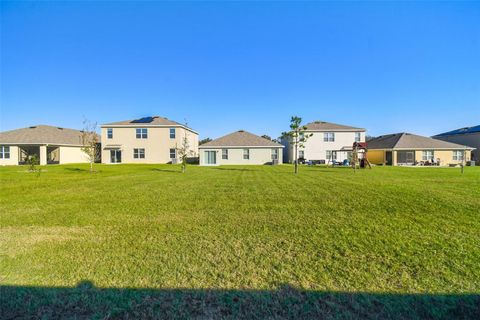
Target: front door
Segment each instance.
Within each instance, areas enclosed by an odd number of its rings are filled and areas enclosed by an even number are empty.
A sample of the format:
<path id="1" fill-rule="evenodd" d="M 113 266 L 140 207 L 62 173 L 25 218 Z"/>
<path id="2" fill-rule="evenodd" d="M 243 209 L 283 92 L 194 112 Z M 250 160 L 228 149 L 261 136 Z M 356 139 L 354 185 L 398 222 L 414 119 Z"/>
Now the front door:
<path id="1" fill-rule="evenodd" d="M 215 165 L 216 163 L 216 152 L 214 151 L 205 151 L 205 164 L 211 165 Z"/>
<path id="2" fill-rule="evenodd" d="M 121 163 L 121 150 L 110 150 L 111 163 Z"/>

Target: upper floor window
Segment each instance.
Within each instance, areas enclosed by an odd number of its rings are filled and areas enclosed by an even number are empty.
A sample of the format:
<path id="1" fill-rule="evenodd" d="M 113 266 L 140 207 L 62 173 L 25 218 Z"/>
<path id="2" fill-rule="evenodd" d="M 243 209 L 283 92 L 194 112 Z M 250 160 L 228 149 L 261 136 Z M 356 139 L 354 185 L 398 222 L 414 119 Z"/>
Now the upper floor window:
<path id="1" fill-rule="evenodd" d="M 271 150 L 271 159 L 274 160 L 278 160 L 278 150 L 279 149 L 275 148 Z"/>
<path id="2" fill-rule="evenodd" d="M 145 149 L 143 148 L 134 148 L 133 151 L 134 149 L 134 153 L 133 155 L 135 159 L 144 159 L 145 157 Z"/>
<path id="3" fill-rule="evenodd" d="M 433 161 L 434 157 L 434 151 L 432 150 L 423 150 L 422 153 L 422 160 L 425 161 Z"/>
<path id="4" fill-rule="evenodd" d="M 113 129 L 111 128 L 107 128 L 107 137 L 108 139 L 112 139 L 113 137 Z"/>
<path id="5" fill-rule="evenodd" d="M 172 148 L 169 153 L 170 153 L 170 159 L 175 159 L 176 157 L 176 149 Z"/>
<path id="6" fill-rule="evenodd" d="M 302 131 L 299 135 L 299 141 L 304 141 L 305 140 L 305 136 L 303 132 Z"/>
<path id="7" fill-rule="evenodd" d="M 243 149 L 243 159 L 248 160 L 249 160 L 250 156 L 249 158 L 250 152 L 249 154 L 249 149 Z"/>
<path id="8" fill-rule="evenodd" d="M 325 132 L 324 135 L 324 142 L 334 142 L 335 140 L 335 133 L 331 132 Z"/>
<path id="9" fill-rule="evenodd" d="M 222 149 L 222 159 L 224 160 L 228 160 L 228 149 Z"/>
<path id="10" fill-rule="evenodd" d="M 359 132 L 355 132 L 355 142 L 360 142 L 361 140 L 361 133 Z"/>
<path id="11" fill-rule="evenodd" d="M 136 138 L 139 139 L 144 139 L 148 138 L 148 133 L 147 128 L 136 128 Z"/>
<path id="12" fill-rule="evenodd" d="M 0 146 L 0 159 L 9 159 L 10 157 L 10 147 L 8 146 Z"/>
<path id="13" fill-rule="evenodd" d="M 171 139 L 175 139 L 176 137 L 176 132 L 175 128 L 170 128 L 170 137 Z"/>
<path id="14" fill-rule="evenodd" d="M 464 152 L 460 150 L 456 150 L 454 151 L 453 152 L 453 160 L 463 161 L 464 159 Z"/>

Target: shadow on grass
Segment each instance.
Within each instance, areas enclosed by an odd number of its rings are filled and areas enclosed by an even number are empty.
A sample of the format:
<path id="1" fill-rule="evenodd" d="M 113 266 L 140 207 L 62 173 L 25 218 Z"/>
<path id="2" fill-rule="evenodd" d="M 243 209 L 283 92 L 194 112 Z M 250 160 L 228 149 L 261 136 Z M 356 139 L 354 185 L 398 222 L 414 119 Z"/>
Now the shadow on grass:
<path id="1" fill-rule="evenodd" d="M 89 170 L 81 168 L 72 168 L 66 167 L 68 168 L 64 168 L 64 170 L 72 172 L 89 172 Z"/>
<path id="2" fill-rule="evenodd" d="M 369 319 L 477 319 L 480 314 L 480 295 L 474 294 L 456 295 L 372 293 L 357 293 L 306 291 L 296 289 L 286 285 L 277 290 L 228 290 L 206 289 L 143 289 L 121 288 L 96 288 L 91 282 L 83 282 L 73 288 L 50 287 L 0 286 L 0 319 L 33 318 L 54 319 L 65 318 L 126 318 L 130 319 L 149 318 L 184 318 L 216 319 L 221 318 L 268 319 L 321 319 L 330 318 Z"/>
<path id="3" fill-rule="evenodd" d="M 182 173 L 180 169 L 179 170 L 167 169 L 152 168 L 151 171 L 162 172 L 178 173 Z"/>
<path id="4" fill-rule="evenodd" d="M 209 169 L 214 170 L 231 171 L 259 171 L 259 170 L 247 168 L 238 168 L 220 167 L 209 167 Z"/>

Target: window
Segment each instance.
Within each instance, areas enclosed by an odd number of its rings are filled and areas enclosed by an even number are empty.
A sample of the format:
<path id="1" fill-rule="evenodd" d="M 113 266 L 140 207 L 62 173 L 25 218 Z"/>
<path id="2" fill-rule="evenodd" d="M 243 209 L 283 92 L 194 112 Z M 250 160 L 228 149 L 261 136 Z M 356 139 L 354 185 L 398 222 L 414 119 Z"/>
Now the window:
<path id="1" fill-rule="evenodd" d="M 299 141 L 305 141 L 305 136 L 303 132 L 302 131 L 299 135 Z"/>
<path id="2" fill-rule="evenodd" d="M 304 159 L 304 150 L 299 150 L 299 159 Z"/>
<path id="3" fill-rule="evenodd" d="M 248 160 L 249 160 L 250 156 L 249 158 L 249 149 L 243 149 L 243 159 Z"/>
<path id="4" fill-rule="evenodd" d="M 228 149 L 222 149 L 222 159 L 224 160 L 228 160 Z"/>
<path id="5" fill-rule="evenodd" d="M 278 160 L 278 149 L 275 148 L 271 150 L 271 159 L 274 160 Z"/>
<path id="6" fill-rule="evenodd" d="M 433 161 L 434 157 L 434 153 L 433 150 L 423 150 L 422 153 L 422 160 L 425 161 Z"/>
<path id="7" fill-rule="evenodd" d="M 327 132 L 325 133 L 324 134 L 324 142 L 334 142 L 335 140 L 335 133 L 331 132 Z"/>
<path id="8" fill-rule="evenodd" d="M 176 132 L 175 128 L 170 128 L 170 137 L 171 139 L 175 139 L 176 137 Z"/>
<path id="9" fill-rule="evenodd" d="M 464 152 L 460 150 L 456 150 L 454 151 L 453 152 L 453 160 L 463 161 L 464 159 Z"/>
<path id="10" fill-rule="evenodd" d="M 175 159 L 176 157 L 176 149 L 170 149 L 170 159 Z"/>
<path id="11" fill-rule="evenodd" d="M 9 159 L 10 157 L 10 147 L 8 146 L 0 146 L 0 159 Z"/>
<path id="12" fill-rule="evenodd" d="M 108 139 L 112 139 L 113 137 L 113 129 L 111 128 L 107 128 L 107 137 Z"/>
<path id="13" fill-rule="evenodd" d="M 361 133 L 359 132 L 355 132 L 355 142 L 360 142 L 361 140 Z"/>
<path id="14" fill-rule="evenodd" d="M 145 157 L 145 149 L 143 148 L 137 148 L 133 149 L 134 151 L 134 155 L 133 155 L 135 159 L 144 159 Z"/>
<path id="15" fill-rule="evenodd" d="M 336 161 L 336 153 L 335 151 L 327 150 L 326 152 L 326 156 L 327 160 L 331 160 Z"/>
<path id="16" fill-rule="evenodd" d="M 139 139 L 144 139 L 148 138 L 148 135 L 147 128 L 137 128 L 136 131 L 136 138 Z"/>

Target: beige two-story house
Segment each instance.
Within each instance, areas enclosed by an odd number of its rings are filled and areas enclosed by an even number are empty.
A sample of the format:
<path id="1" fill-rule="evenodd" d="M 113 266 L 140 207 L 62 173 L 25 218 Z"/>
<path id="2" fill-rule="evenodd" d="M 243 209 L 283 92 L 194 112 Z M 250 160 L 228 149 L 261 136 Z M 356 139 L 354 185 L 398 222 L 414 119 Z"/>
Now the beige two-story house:
<path id="1" fill-rule="evenodd" d="M 101 125 L 102 147 L 102 163 L 176 163 L 178 160 L 177 150 L 183 146 L 184 139 L 186 136 L 189 153 L 189 157 L 193 158 L 198 157 L 198 133 L 187 126 L 163 117 L 154 116 L 137 119 L 121 121 Z"/>

